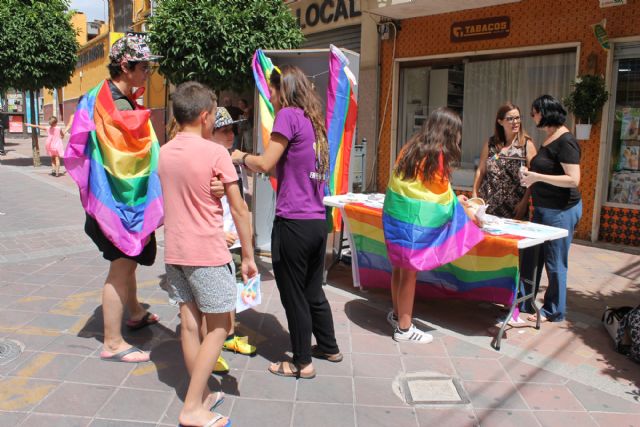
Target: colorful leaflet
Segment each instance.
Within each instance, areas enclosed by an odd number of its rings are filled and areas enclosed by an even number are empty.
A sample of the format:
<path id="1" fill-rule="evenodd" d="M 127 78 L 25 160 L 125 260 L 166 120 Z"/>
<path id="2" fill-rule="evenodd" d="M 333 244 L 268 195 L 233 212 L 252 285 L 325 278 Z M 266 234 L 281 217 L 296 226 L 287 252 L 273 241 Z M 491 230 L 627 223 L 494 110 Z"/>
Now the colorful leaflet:
<path id="1" fill-rule="evenodd" d="M 416 294 L 426 298 L 453 298 L 478 300 L 506 304 L 512 303 L 519 279 L 519 257 L 517 245 L 519 238 L 512 236 L 494 236 L 484 233 L 484 239 L 461 257 L 449 263 L 428 271 L 418 271 L 418 283 Z M 345 206 L 346 219 L 351 235 L 355 260 L 353 268 L 357 271 L 360 286 L 364 288 L 389 288 L 391 281 L 391 263 L 387 255 L 383 229 L 383 213 L 381 209 L 373 208 L 360 204 L 349 204 Z"/>
<path id="2" fill-rule="evenodd" d="M 109 86 L 105 81 L 88 92 L 79 103 L 74 116 L 70 140 L 65 152 L 65 167 L 79 187 L 81 201 L 86 213 L 95 218 L 106 237 L 126 255 L 135 256 L 141 253 L 151 233 L 163 223 L 163 202 L 160 182 L 157 173 L 159 144 L 150 121 L 150 111 L 145 109 L 130 111 L 118 111 L 114 104 Z"/>

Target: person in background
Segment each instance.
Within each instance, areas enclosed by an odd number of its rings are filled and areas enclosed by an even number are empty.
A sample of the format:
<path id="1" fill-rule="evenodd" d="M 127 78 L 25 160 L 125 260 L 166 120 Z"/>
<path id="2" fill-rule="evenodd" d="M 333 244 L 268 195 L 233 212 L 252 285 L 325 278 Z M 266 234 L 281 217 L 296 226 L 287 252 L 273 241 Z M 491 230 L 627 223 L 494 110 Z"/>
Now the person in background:
<path id="1" fill-rule="evenodd" d="M 223 98 L 223 106 L 229 113 L 234 121 L 238 121 L 244 112 L 241 108 L 234 106 L 233 105 L 230 97 L 227 96 Z M 234 137 L 234 141 L 233 145 L 234 149 L 239 149 L 241 141 L 241 134 L 236 123 L 232 126 Z"/>
<path id="2" fill-rule="evenodd" d="M 245 151 L 252 152 L 253 148 L 253 138 L 252 140 L 253 128 L 254 113 L 253 106 L 245 99 L 241 99 L 239 103 L 240 108 L 244 113 L 240 116 L 245 120 L 239 124 L 239 129 L 242 137 L 240 150 Z"/>
<path id="3" fill-rule="evenodd" d="M 52 161 L 52 168 L 51 175 L 58 177 L 60 173 L 60 160 L 64 155 L 64 147 L 62 138 L 64 137 L 65 133 L 69 129 L 69 125 L 66 128 L 58 127 L 58 122 L 57 117 L 51 116 L 48 121 L 49 125 L 48 127 L 34 124 L 25 124 L 25 126 L 45 130 L 47 131 L 47 137 L 45 147 Z"/>
<path id="4" fill-rule="evenodd" d="M 507 101 L 498 109 L 494 126 L 494 133 L 484 145 L 481 152 L 479 166 L 476 172 L 473 187 L 472 197 L 481 197 L 488 206 L 486 212 L 495 216 L 516 219 L 522 219 L 528 216 L 528 211 L 530 192 L 520 184 L 520 170 L 521 166 L 529 167 L 531 159 L 535 156 L 536 150 L 532 140 L 526 133 L 522 125 L 522 116 L 519 107 Z"/>
<path id="5" fill-rule="evenodd" d="M 577 140 L 565 125 L 567 112 L 560 102 L 550 95 L 542 95 L 532 103 L 531 114 L 537 127 L 545 131 L 546 136 L 536 156 L 532 159 L 530 168 L 522 173 L 522 185 L 531 189 L 534 210 L 533 222 L 565 229 L 569 232 L 567 237 L 545 242 L 537 260 L 532 258 L 531 251 L 524 255 L 523 269 L 529 272 L 537 264 L 537 276 L 533 285 L 533 291 L 537 293 L 544 264 L 548 279 L 548 283 L 541 312 L 545 321 L 564 321 L 566 314 L 568 255 L 574 231 L 582 215 L 582 202 L 578 187 L 580 183 L 580 164 L 581 150 Z M 521 311 L 534 314 L 533 301 L 528 301 L 521 306 Z M 532 291 L 532 284 L 524 283 L 527 294 Z M 537 316 L 529 316 L 528 320 L 535 321 Z M 531 275 L 523 273 L 524 278 Z"/>
<path id="6" fill-rule="evenodd" d="M 275 169 L 278 181 L 276 199 L 276 213 L 273 226 L 271 246 L 273 269 L 281 300 L 286 312 L 293 355 L 292 361 L 280 361 L 270 365 L 269 370 L 274 375 L 310 379 L 316 375 L 312 362 L 312 356 L 339 363 L 343 358 L 336 341 L 331 308 L 322 288 L 323 271 L 327 234 L 326 214 L 323 199 L 329 167 L 329 158 L 324 115 L 321 102 L 302 70 L 294 66 L 286 66 L 281 69 L 275 68 L 269 77 L 270 100 L 274 107 L 276 114 L 270 140 L 263 155 L 253 155 L 236 150 L 232 154 L 233 161 L 257 172 L 268 173 Z M 311 347 L 312 334 L 316 337 L 317 346 Z"/>
<path id="7" fill-rule="evenodd" d="M 179 303 L 181 322 L 181 340 L 186 366 L 191 378 L 179 419 L 182 426 L 226 426 L 231 424 L 227 417 L 211 412 L 211 405 L 215 405 L 218 398 L 211 395 L 207 383 L 230 327 L 230 313 L 235 309 L 237 290 L 230 264 L 231 257 L 222 232 L 222 206 L 220 200 L 211 194 L 209 184 L 213 176 L 217 176 L 224 185 L 230 208 L 242 245 L 243 257 L 241 269 L 244 282 L 257 273 L 251 240 L 250 216 L 237 185 L 237 175 L 228 152 L 222 147 L 210 142 L 215 117 L 216 97 L 210 89 L 198 82 L 186 82 L 177 87 L 172 96 L 174 114 L 180 130 L 175 137 L 161 148 L 158 172 L 165 202 L 165 262 L 171 298 Z M 203 340 L 200 335 L 203 316 L 206 320 L 206 334 Z"/>

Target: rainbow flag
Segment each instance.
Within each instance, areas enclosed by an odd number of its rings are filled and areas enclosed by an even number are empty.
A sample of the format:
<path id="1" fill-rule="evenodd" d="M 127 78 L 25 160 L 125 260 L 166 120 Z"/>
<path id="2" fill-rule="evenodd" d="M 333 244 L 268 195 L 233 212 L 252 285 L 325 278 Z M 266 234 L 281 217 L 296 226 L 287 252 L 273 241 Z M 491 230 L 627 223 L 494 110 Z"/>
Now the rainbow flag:
<path id="1" fill-rule="evenodd" d="M 150 111 L 145 109 L 130 111 L 118 111 L 113 101 L 108 83 L 104 81 L 87 93 L 78 104 L 73 121 L 70 140 L 65 152 L 65 167 L 79 187 L 81 201 L 86 213 L 95 218 L 106 237 L 125 254 L 132 256 L 140 254 L 152 232 L 162 225 L 164 216 L 161 186 L 157 173 L 159 144 L 150 121 Z"/>
<path id="2" fill-rule="evenodd" d="M 262 142 L 265 150 L 269 143 L 275 116 L 275 109 L 270 101 L 269 80 L 271 74 L 275 68 L 270 58 L 268 58 L 260 48 L 254 54 L 252 62 L 252 66 L 254 78 L 259 94 L 258 98 L 260 118 L 260 131 L 262 138 Z M 277 180 L 271 176 L 270 181 L 275 192 L 277 188 Z"/>
<path id="3" fill-rule="evenodd" d="M 483 239 L 483 232 L 469 219 L 447 180 L 442 180 L 438 177 L 428 183 L 424 183 L 421 179 L 410 181 L 403 180 L 394 173 L 391 178 L 385 195 L 383 222 L 386 247 L 392 265 L 403 268 L 419 271 L 431 270 L 455 260 L 466 253 Z"/>
<path id="4" fill-rule="evenodd" d="M 503 235 L 495 236 L 481 232 L 484 239 L 472 248 L 463 256 L 431 270 L 418 272 L 416 293 L 423 298 L 453 298 L 486 301 L 511 305 L 519 282 L 519 255 L 517 245 L 520 237 Z M 366 288 L 390 288 L 392 264 L 388 257 L 383 228 L 383 213 L 381 209 L 359 204 L 347 204 L 344 209 L 350 233 L 353 258 L 354 284 Z"/>
<path id="5" fill-rule="evenodd" d="M 326 122 L 330 161 L 329 191 L 331 195 L 346 194 L 348 190 L 349 171 L 352 145 L 356 124 L 358 109 L 355 90 L 357 85 L 356 78 L 348 67 L 349 62 L 345 55 L 334 45 L 330 45 L 329 70 L 329 78 L 327 90 Z M 341 220 L 338 211 L 333 215 L 334 229 L 339 230 Z"/>

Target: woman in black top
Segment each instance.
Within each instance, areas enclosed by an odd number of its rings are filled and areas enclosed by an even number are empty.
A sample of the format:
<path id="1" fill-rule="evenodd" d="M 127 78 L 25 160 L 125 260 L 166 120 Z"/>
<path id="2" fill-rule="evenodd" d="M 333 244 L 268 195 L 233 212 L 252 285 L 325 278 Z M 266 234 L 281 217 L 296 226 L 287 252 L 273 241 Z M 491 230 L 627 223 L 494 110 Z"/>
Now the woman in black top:
<path id="1" fill-rule="evenodd" d="M 582 215 L 582 203 L 578 187 L 580 180 L 580 148 L 576 139 L 564 125 L 567 113 L 559 101 L 549 95 L 544 95 L 533 101 L 531 114 L 537 126 L 545 131 L 547 136 L 536 156 L 532 159 L 530 169 L 522 173 L 521 184 L 527 187 L 531 187 L 534 210 L 533 222 L 565 229 L 569 232 L 566 238 L 545 242 L 539 258 L 535 261 L 525 256 L 523 270 L 532 268 L 537 262 L 538 268 L 534 291 L 538 291 L 543 261 L 548 275 L 548 284 L 541 313 L 548 321 L 561 321 L 565 319 L 567 280 L 568 254 L 575 227 Z M 521 310 L 532 313 L 532 306 L 529 302 Z"/>

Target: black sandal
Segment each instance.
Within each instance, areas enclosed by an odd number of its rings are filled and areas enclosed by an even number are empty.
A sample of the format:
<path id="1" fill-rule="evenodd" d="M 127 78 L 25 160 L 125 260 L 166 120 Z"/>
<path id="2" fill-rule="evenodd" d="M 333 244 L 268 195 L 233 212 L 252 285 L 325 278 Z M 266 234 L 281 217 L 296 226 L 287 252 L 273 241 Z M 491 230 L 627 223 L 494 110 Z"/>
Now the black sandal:
<path id="1" fill-rule="evenodd" d="M 329 361 L 335 363 L 341 362 L 343 359 L 343 354 L 340 352 L 332 354 L 320 351 L 318 345 L 311 346 L 311 351 L 312 357 Z"/>
<path id="2" fill-rule="evenodd" d="M 272 369 L 271 365 L 267 370 L 275 375 L 286 377 L 293 377 L 299 379 L 313 379 L 316 375 L 315 370 L 308 374 L 302 374 L 300 368 L 293 363 L 289 361 L 282 361 L 277 363 L 277 369 Z M 289 372 L 286 372 L 284 366 L 286 363 L 289 368 Z"/>

